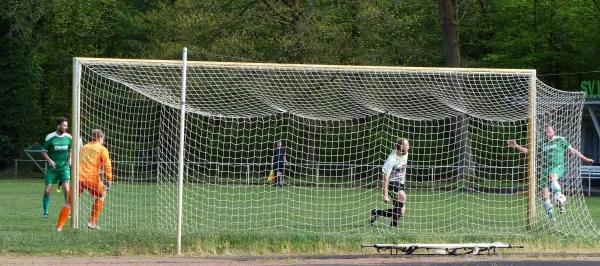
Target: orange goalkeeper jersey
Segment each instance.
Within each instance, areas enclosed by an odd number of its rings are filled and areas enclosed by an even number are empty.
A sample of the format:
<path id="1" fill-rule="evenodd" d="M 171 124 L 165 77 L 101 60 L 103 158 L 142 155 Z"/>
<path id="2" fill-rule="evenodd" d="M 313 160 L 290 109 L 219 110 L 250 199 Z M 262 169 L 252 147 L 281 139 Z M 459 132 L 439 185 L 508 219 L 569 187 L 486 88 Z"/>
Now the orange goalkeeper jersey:
<path id="1" fill-rule="evenodd" d="M 93 182 L 100 182 L 100 170 L 102 166 L 104 167 L 105 177 L 108 180 L 112 180 L 112 168 L 111 161 L 108 154 L 108 150 L 97 141 L 91 141 L 82 147 L 80 151 L 79 170 L 79 177 L 80 181 Z"/>

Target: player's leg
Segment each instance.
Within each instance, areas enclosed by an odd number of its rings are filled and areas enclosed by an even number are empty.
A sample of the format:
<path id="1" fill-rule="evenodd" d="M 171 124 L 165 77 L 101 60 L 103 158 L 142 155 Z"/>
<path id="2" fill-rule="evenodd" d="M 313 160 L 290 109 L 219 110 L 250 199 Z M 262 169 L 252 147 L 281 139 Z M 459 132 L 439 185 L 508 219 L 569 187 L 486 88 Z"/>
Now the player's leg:
<path id="1" fill-rule="evenodd" d="M 71 208 L 71 195 L 69 194 L 66 201 L 61 209 L 57 223 L 56 230 L 61 232 L 69 216 Z"/>
<path id="2" fill-rule="evenodd" d="M 564 168 L 562 167 L 558 167 L 557 169 L 556 167 L 552 173 L 550 173 L 549 177 L 551 184 L 552 195 L 553 199 L 557 197 L 560 194 L 562 194 L 562 189 L 560 185 L 559 181 L 562 177 L 564 174 Z M 559 208 L 559 213 L 564 213 L 565 209 L 564 204 L 557 204 Z"/>
<path id="3" fill-rule="evenodd" d="M 276 173 L 276 177 L 275 186 L 282 186 L 282 185 L 283 167 L 282 162 L 278 162 L 275 164 L 276 168 L 275 169 Z"/>
<path id="4" fill-rule="evenodd" d="M 50 169 L 48 169 L 46 173 L 45 179 L 45 183 L 43 199 L 43 213 L 41 217 L 44 218 L 48 218 L 48 211 L 50 199 L 50 195 L 52 190 L 52 185 L 56 183 L 58 180 L 58 173 Z"/>
<path id="5" fill-rule="evenodd" d="M 563 176 L 561 175 L 565 172 L 558 168 L 556 168 L 549 174 L 550 186 L 553 197 L 557 195 L 562 193 L 562 189 L 559 183 L 559 176 Z"/>
<path id="6" fill-rule="evenodd" d="M 556 220 L 555 214 L 553 208 L 553 206 L 550 199 L 550 193 L 549 186 L 550 188 L 549 178 L 551 171 L 551 169 L 547 168 L 542 168 L 542 174 L 540 180 L 540 184 L 539 184 L 542 189 L 541 192 L 541 202 L 551 222 L 555 222 Z"/>
<path id="7" fill-rule="evenodd" d="M 393 207 L 389 209 L 373 209 L 371 212 L 371 224 L 375 221 L 378 216 L 387 217 L 393 217 L 397 199 L 397 193 L 399 192 L 400 188 L 399 183 L 397 182 L 393 182 L 393 181 L 388 183 L 388 194 L 389 198 L 393 199 Z"/>
<path id="8" fill-rule="evenodd" d="M 273 183 L 273 186 L 276 187 L 278 186 L 279 178 L 280 180 L 279 174 L 280 176 L 278 162 L 274 162 L 273 165 L 273 169 L 275 173 L 275 179 Z"/>
<path id="9" fill-rule="evenodd" d="M 59 184 L 62 185 L 62 190 L 64 194 L 65 203 L 67 200 L 68 196 L 70 192 L 70 168 L 67 168 L 63 170 L 60 175 L 60 179 Z"/>
<path id="10" fill-rule="evenodd" d="M 283 180 L 285 168 L 285 164 L 282 162 L 280 163 L 279 164 L 279 168 L 277 172 L 277 180 L 278 186 L 282 187 L 283 185 Z"/>
<path id="11" fill-rule="evenodd" d="M 70 216 L 71 204 L 71 195 L 72 194 L 68 193 L 67 199 L 63 206 L 59 215 L 59 217 L 56 228 L 57 231 L 62 231 L 63 228 L 67 220 Z M 86 185 L 82 182 L 79 182 L 78 190 L 78 194 L 80 195 Z"/>
<path id="12" fill-rule="evenodd" d="M 407 197 L 405 192 L 404 190 L 404 186 L 402 186 L 402 187 L 398 194 L 398 200 L 401 204 L 401 211 L 400 215 L 401 217 L 405 216 L 405 210 Z"/>
<path id="13" fill-rule="evenodd" d="M 541 192 L 542 196 L 542 203 L 551 222 L 555 222 L 556 218 L 555 214 L 553 210 L 553 206 L 550 199 L 550 190 L 547 184 L 547 182 L 542 182 L 543 186 L 543 188 Z"/>
<path id="14" fill-rule="evenodd" d="M 397 227 L 399 218 L 403 216 L 404 212 L 403 210 L 404 208 L 404 204 L 406 200 L 406 195 L 404 192 L 402 185 L 401 186 L 400 184 L 398 193 L 396 193 L 396 197 L 394 201 L 394 204 L 391 227 Z"/>
<path id="15" fill-rule="evenodd" d="M 62 190 L 64 197 L 66 203 L 68 196 L 70 193 L 70 180 L 67 180 L 62 182 Z"/>
<path id="16" fill-rule="evenodd" d="M 100 181 L 94 184 L 89 184 L 88 192 L 96 198 L 92 207 L 90 220 L 88 223 L 88 227 L 91 229 L 99 229 L 97 222 L 99 216 L 102 210 L 106 194 L 103 183 Z"/>
<path id="17" fill-rule="evenodd" d="M 44 192 L 43 197 L 43 213 L 41 217 L 42 218 L 48 218 L 48 213 L 50 198 L 50 192 L 52 188 L 52 184 L 45 184 Z"/>
<path id="18" fill-rule="evenodd" d="M 386 217 L 391 217 L 392 215 L 392 209 L 391 209 L 384 210 L 375 208 L 371 210 L 370 215 L 370 219 L 369 224 L 373 224 L 379 216 Z M 391 187 L 393 186 L 389 185 L 388 186 L 388 197 L 392 199 L 395 199 L 395 195 Z"/>

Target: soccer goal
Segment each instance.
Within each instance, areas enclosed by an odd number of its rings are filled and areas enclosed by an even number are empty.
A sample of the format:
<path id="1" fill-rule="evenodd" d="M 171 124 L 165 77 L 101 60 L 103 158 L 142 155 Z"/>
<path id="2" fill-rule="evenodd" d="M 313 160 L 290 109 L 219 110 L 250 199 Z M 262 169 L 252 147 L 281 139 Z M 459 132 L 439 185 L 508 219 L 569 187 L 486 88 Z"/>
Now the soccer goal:
<path id="1" fill-rule="evenodd" d="M 365 236 L 380 236 L 401 233 L 460 235 L 523 235 L 531 233 L 548 233 L 563 237 L 589 238 L 600 236 L 584 202 L 579 175 L 580 160 L 571 154 L 565 154 L 565 173 L 560 183 L 567 198 L 566 209 L 552 226 L 540 200 L 537 141 L 543 138 L 543 126 L 550 125 L 576 149 L 580 148 L 580 126 L 584 94 L 559 91 L 540 82 L 534 70 L 421 68 L 397 67 L 302 65 L 176 61 L 74 58 L 73 117 L 74 139 L 81 137 L 87 142 L 92 128 L 102 129 L 106 135 L 105 141 L 113 161 L 114 181 L 98 223 L 106 230 L 148 229 L 172 232 L 247 232 L 272 231 Z M 371 210 L 392 208 L 383 202 L 381 168 L 398 136 L 410 140 L 406 187 L 406 213 L 395 230 L 389 228 L 390 218 L 380 217 L 370 226 Z M 74 208 L 74 227 L 87 222 L 91 201 L 84 193 Z M 520 153 L 506 144 L 509 138 L 530 149 L 528 154 Z M 273 165 L 278 140 L 282 148 L 277 151 L 285 156 L 284 163 Z M 276 167 L 281 176 L 273 182 L 267 177 Z"/>

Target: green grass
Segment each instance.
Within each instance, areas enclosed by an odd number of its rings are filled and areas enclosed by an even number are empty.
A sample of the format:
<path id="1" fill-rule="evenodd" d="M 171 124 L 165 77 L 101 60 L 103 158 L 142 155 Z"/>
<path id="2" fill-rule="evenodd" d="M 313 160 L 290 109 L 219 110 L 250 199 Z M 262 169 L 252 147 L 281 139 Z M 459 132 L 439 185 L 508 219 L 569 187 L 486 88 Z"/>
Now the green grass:
<path id="1" fill-rule="evenodd" d="M 401 222 L 401 229 L 388 229 L 389 219 L 380 217 L 373 227 L 368 225 L 370 208 L 386 208 L 381 199 L 380 190 L 355 188 L 313 187 L 295 187 L 275 188 L 267 186 L 250 186 L 186 185 L 185 194 L 183 252 L 192 255 L 307 254 L 328 254 L 373 252 L 359 247 L 359 243 L 453 243 L 502 241 L 512 243 L 523 243 L 528 247 L 527 251 L 580 252 L 596 252 L 600 245 L 599 239 L 582 236 L 591 234 L 589 221 L 583 209 L 586 205 L 595 224 L 600 224 L 600 198 L 586 198 L 584 203 L 572 202 L 566 214 L 559 218 L 559 224 L 552 229 L 547 226 L 543 214 L 537 216 L 537 227 L 527 232 L 525 226 L 525 198 L 521 195 L 511 195 L 409 190 L 408 214 Z M 35 180 L 0 180 L 0 254 L 27 255 L 52 255 L 69 254 L 100 255 L 147 254 L 174 254 L 176 246 L 176 185 L 160 186 L 153 184 L 116 184 L 109 193 L 100 221 L 103 229 L 95 231 L 83 229 L 91 202 L 88 195 L 82 196 L 81 230 L 67 229 L 60 233 L 54 232 L 57 216 L 63 201 L 63 196 L 53 191 L 49 219 L 40 219 L 43 181 Z"/>

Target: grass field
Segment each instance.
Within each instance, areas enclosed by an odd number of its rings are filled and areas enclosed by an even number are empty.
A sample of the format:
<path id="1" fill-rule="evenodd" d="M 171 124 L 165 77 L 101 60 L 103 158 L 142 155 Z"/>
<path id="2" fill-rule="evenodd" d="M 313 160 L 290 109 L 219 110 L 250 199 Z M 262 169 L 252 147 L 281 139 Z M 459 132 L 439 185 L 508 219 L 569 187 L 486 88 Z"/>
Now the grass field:
<path id="1" fill-rule="evenodd" d="M 597 252 L 600 242 L 598 238 L 572 237 L 557 237 L 563 232 L 575 232 L 590 225 L 577 219 L 577 206 L 572 206 L 564 217 L 575 217 L 573 223 L 569 223 L 563 218 L 555 228 L 551 229 L 542 226 L 533 232 L 525 231 L 525 198 L 521 195 L 509 195 L 410 191 L 410 214 L 402 220 L 402 230 L 388 228 L 389 219 L 381 218 L 371 227 L 368 222 L 370 208 L 384 208 L 379 190 L 289 187 L 276 189 L 268 186 L 218 186 L 212 185 L 196 186 L 188 185 L 185 194 L 183 250 L 185 254 L 201 255 L 258 254 L 332 254 L 373 252 L 359 248 L 359 243 L 440 243 L 495 242 L 524 243 L 529 251 L 580 252 Z M 63 201 L 62 195 L 53 192 L 49 219 L 40 219 L 43 181 L 37 180 L 0 180 L 0 254 L 47 255 L 66 254 L 174 254 L 176 241 L 175 224 L 176 220 L 174 187 L 160 187 L 154 184 L 134 185 L 116 185 L 110 193 L 100 220 L 103 229 L 94 231 L 85 229 L 75 230 L 68 229 L 60 233 L 54 231 L 58 213 Z M 595 224 L 600 224 L 600 198 L 585 198 L 587 207 Z M 84 196 L 82 202 L 82 222 L 86 221 L 90 202 L 88 196 Z M 158 201 L 159 196 L 172 198 L 167 201 Z M 504 208 L 495 208 L 500 201 Z"/>

